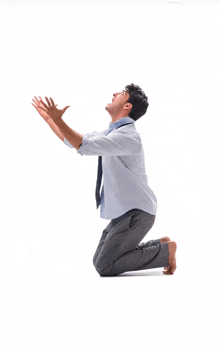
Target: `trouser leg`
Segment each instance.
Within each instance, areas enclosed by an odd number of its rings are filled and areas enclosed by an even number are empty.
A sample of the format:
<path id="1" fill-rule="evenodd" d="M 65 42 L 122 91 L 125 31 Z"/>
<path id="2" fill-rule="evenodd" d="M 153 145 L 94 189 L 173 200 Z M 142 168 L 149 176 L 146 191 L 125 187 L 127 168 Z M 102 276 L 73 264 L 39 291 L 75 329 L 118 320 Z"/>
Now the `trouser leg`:
<path id="1" fill-rule="evenodd" d="M 103 231 L 102 235 L 97 248 L 93 257 L 93 265 L 95 266 L 97 258 L 104 244 L 106 237 L 108 233 L 107 226 Z"/>
<path id="2" fill-rule="evenodd" d="M 107 229 L 103 234 L 98 247 L 95 260 L 95 266 L 100 275 L 116 275 L 128 271 L 146 269 L 150 268 L 165 267 L 169 265 L 168 260 L 168 243 L 157 244 L 152 241 L 145 243 L 138 244 L 144 237 L 153 225 L 155 220 L 155 216 L 138 209 L 133 209 L 120 217 L 111 221 Z"/>
<path id="3" fill-rule="evenodd" d="M 147 242 L 143 243 L 141 243 L 136 247 L 137 249 L 144 248 L 151 246 L 157 245 L 161 244 L 160 239 L 154 239 L 156 240 L 151 240 Z"/>
<path id="4" fill-rule="evenodd" d="M 104 244 L 105 240 L 107 236 L 110 231 L 111 226 L 111 222 L 110 222 L 103 231 L 99 242 L 97 248 L 93 257 L 93 265 L 95 266 L 96 261 L 99 254 Z M 154 240 L 151 240 L 147 242 L 143 243 L 141 243 L 136 247 L 137 249 L 144 248 L 151 246 L 157 245 L 161 243 L 159 238 Z M 125 215 L 124 213 L 123 217 Z"/>
<path id="5" fill-rule="evenodd" d="M 112 219 L 109 223 L 105 228 L 102 233 L 102 235 L 95 253 L 93 257 L 93 263 L 95 267 L 96 261 L 97 259 L 99 254 L 103 247 L 105 240 L 107 236 L 110 232 L 113 226 L 114 226 L 121 221 L 127 216 L 130 211 L 129 211 L 115 219 Z"/>

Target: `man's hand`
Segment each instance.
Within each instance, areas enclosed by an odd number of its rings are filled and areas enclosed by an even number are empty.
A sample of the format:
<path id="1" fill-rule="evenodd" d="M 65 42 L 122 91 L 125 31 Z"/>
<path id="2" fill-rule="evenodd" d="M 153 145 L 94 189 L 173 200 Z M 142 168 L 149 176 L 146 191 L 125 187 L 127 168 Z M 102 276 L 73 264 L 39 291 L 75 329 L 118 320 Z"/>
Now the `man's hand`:
<path id="1" fill-rule="evenodd" d="M 82 143 L 83 139 L 83 138 L 82 134 L 78 133 L 70 128 L 62 119 L 63 114 L 69 106 L 67 106 L 64 108 L 60 110 L 56 108 L 57 104 L 55 105 L 53 100 L 54 99 L 50 98 L 51 102 L 49 101 L 47 97 L 45 97 L 47 102 L 47 104 L 45 103 L 41 97 L 39 97 L 40 99 L 39 101 L 37 97 L 35 97 L 35 101 L 33 98 L 34 105 L 32 102 L 32 104 L 36 109 L 42 117 L 48 123 L 51 128 L 59 138 L 64 142 L 64 138 L 76 149 L 78 150 Z"/>
<path id="2" fill-rule="evenodd" d="M 43 111 L 47 113 L 47 114 L 55 123 L 60 120 L 62 116 L 68 107 L 70 107 L 71 106 L 67 106 L 62 109 L 57 109 L 55 104 L 52 98 L 50 98 L 45 97 L 47 104 L 42 101 L 44 100 L 41 100 L 41 106 L 39 105 L 38 104 L 38 108 L 42 109 Z M 51 101 L 51 103 L 50 104 L 49 98 Z M 42 107 L 43 104 L 44 108 Z"/>
<path id="3" fill-rule="evenodd" d="M 32 99 L 32 100 L 34 103 L 35 104 L 31 103 L 35 108 L 44 120 L 47 121 L 49 118 L 49 116 L 47 112 L 46 112 L 41 108 L 39 107 L 43 105 L 42 103 L 43 101 L 41 97 L 39 95 L 40 101 L 35 95 L 35 99 Z"/>

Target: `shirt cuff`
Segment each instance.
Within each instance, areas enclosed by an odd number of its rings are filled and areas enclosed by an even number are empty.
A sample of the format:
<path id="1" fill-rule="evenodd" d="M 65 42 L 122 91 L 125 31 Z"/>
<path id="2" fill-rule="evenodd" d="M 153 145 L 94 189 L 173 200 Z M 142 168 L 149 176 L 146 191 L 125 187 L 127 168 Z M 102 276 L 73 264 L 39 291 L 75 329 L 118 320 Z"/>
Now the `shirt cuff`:
<path id="1" fill-rule="evenodd" d="M 83 138 L 82 143 L 78 150 L 77 149 L 77 153 L 81 155 L 82 157 L 83 155 L 83 151 L 84 147 L 88 142 L 89 137 L 85 134 L 82 134 Z"/>
<path id="2" fill-rule="evenodd" d="M 88 142 L 88 138 L 90 138 L 84 134 L 82 134 L 83 138 L 82 143 L 80 147 L 77 151 L 77 153 L 81 154 L 82 155 L 83 155 L 80 150 L 82 150 L 81 148 L 83 144 L 83 146 Z M 68 139 L 64 138 L 64 144 L 70 147 L 71 148 L 75 148 L 66 140 Z"/>

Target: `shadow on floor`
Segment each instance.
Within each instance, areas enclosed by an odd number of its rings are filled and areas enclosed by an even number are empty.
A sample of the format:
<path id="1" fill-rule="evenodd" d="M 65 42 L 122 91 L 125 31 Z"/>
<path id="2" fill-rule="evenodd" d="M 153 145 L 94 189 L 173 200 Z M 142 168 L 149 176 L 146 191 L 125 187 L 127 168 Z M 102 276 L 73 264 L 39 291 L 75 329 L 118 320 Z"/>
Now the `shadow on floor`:
<path id="1" fill-rule="evenodd" d="M 163 273 L 163 270 L 159 271 L 150 271 L 144 270 L 146 271 L 138 271 L 126 272 L 122 274 L 114 276 L 101 276 L 102 278 L 117 277 L 121 277 L 138 276 L 168 276 L 168 275 Z"/>

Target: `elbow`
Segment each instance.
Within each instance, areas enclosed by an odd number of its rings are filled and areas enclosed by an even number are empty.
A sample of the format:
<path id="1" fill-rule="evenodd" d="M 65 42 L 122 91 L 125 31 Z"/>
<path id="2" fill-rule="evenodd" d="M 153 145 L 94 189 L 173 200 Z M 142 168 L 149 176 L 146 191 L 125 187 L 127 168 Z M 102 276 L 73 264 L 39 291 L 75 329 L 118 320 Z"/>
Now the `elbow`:
<path id="1" fill-rule="evenodd" d="M 81 147 L 82 143 L 79 144 L 81 145 L 78 145 L 75 147 L 77 151 L 80 147 Z"/>

